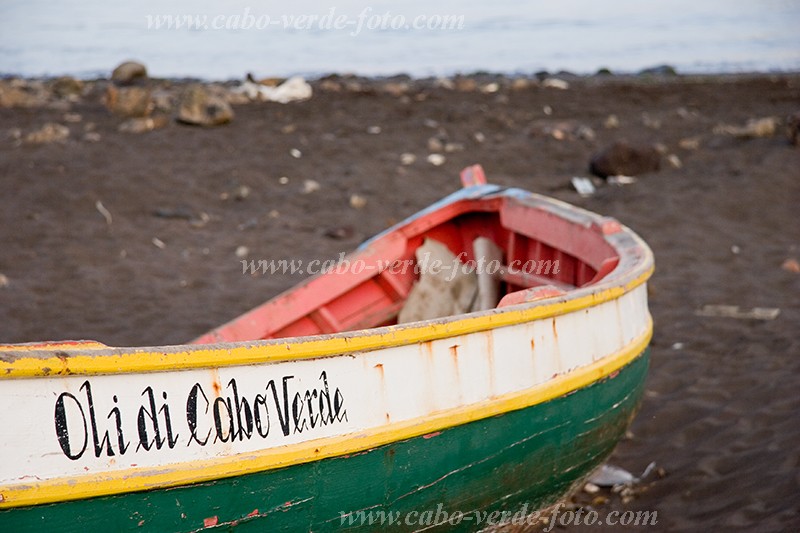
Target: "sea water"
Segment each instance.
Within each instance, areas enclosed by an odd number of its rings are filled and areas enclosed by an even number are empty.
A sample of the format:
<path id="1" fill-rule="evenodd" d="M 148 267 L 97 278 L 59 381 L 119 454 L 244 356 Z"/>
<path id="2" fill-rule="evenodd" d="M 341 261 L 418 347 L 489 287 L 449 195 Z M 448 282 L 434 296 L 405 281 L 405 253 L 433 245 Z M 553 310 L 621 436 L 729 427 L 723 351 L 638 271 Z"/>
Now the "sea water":
<path id="1" fill-rule="evenodd" d="M 144 62 L 154 77 L 242 78 L 248 71 L 257 76 L 318 75 L 331 72 L 382 75 L 406 73 L 417 77 L 481 71 L 512 73 L 566 70 L 586 75 L 605 67 L 615 72 L 632 72 L 666 63 L 685 73 L 800 70 L 800 0 L 675 0 L 660 2 L 636 0 L 575 0 L 516 2 L 509 1 L 445 0 L 435 3 L 413 0 L 405 3 L 363 0 L 273 2 L 233 0 L 220 1 L 200 0 L 111 2 L 107 0 L 0 0 L 0 74 L 29 76 L 70 75 L 82 77 L 107 76 L 111 68 L 126 58 Z"/>

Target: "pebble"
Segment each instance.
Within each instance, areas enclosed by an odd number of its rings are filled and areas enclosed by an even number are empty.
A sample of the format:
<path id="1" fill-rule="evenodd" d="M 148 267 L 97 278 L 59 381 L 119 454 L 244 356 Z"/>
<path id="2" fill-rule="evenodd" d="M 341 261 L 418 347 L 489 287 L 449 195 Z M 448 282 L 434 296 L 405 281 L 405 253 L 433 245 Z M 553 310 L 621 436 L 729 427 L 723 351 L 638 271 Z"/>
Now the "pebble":
<path id="1" fill-rule="evenodd" d="M 590 494 L 594 494 L 600 491 L 600 487 L 592 483 L 589 482 L 585 484 L 583 489 L 586 493 Z"/>
<path id="2" fill-rule="evenodd" d="M 800 262 L 796 259 L 792 258 L 788 258 L 782 263 L 781 268 L 787 272 L 791 272 L 796 274 L 800 274 Z"/>
<path id="3" fill-rule="evenodd" d="M 447 153 L 451 153 L 463 151 L 465 149 L 463 144 L 454 142 L 449 142 L 444 145 L 444 151 Z"/>
<path id="4" fill-rule="evenodd" d="M 407 166 L 413 164 L 416 160 L 416 156 L 412 153 L 402 153 L 400 156 L 400 160 L 401 164 Z"/>
<path id="5" fill-rule="evenodd" d="M 685 150 L 689 150 L 693 151 L 699 149 L 701 140 L 699 137 L 690 137 L 679 140 L 678 145 L 681 148 Z"/>
<path id="6" fill-rule="evenodd" d="M 10 281 L 8 277 L 4 274 L 0 272 L 0 288 L 4 288 L 9 286 L 10 285 Z"/>
<path id="7" fill-rule="evenodd" d="M 567 90 L 569 87 L 569 83 L 563 80 L 556 78 L 547 78 L 542 82 L 542 86 L 548 88 L 552 88 L 562 90 Z"/>
<path id="8" fill-rule="evenodd" d="M 54 95 L 58 97 L 74 100 L 82 93 L 85 84 L 81 81 L 69 76 L 64 76 L 58 78 L 53 81 L 51 89 Z"/>
<path id="9" fill-rule="evenodd" d="M 166 248 L 166 244 L 161 240 L 157 237 L 153 237 L 151 241 L 153 245 L 155 245 L 157 248 L 162 249 Z"/>
<path id="10" fill-rule="evenodd" d="M 136 61 L 126 61 L 117 66 L 112 72 L 111 77 L 112 81 L 118 84 L 123 85 L 129 84 L 147 78 L 147 70 L 144 64 Z"/>
<path id="11" fill-rule="evenodd" d="M 249 197 L 251 190 L 247 185 L 241 185 L 234 190 L 233 196 L 236 201 L 242 201 Z"/>
<path id="12" fill-rule="evenodd" d="M 552 115 L 553 111 L 552 107 L 549 105 L 545 105 L 544 107 L 543 105 L 542 111 L 545 115 L 549 116 Z"/>
<path id="13" fill-rule="evenodd" d="M 493 82 L 481 87 L 481 92 L 489 94 L 498 92 L 500 88 L 499 84 L 495 82 Z"/>
<path id="14" fill-rule="evenodd" d="M 66 126 L 56 123 L 46 123 L 41 128 L 30 133 L 26 136 L 25 141 L 29 143 L 40 144 L 55 142 L 63 142 L 69 137 L 70 131 Z"/>
<path id="15" fill-rule="evenodd" d="M 244 246 L 238 246 L 235 251 L 235 253 L 236 257 L 241 259 L 246 257 L 248 256 L 250 251 L 248 247 Z"/>
<path id="16" fill-rule="evenodd" d="M 673 167 L 673 168 L 678 169 L 682 168 L 683 166 L 681 159 L 675 154 L 669 154 L 666 158 L 668 163 Z"/>
<path id="17" fill-rule="evenodd" d="M 604 124 L 605 129 L 614 129 L 619 128 L 620 122 L 616 114 L 611 114 L 605 119 Z"/>
<path id="18" fill-rule="evenodd" d="M 435 137 L 430 137 L 427 142 L 427 147 L 429 151 L 434 152 L 441 152 L 444 148 L 444 144 L 439 138 Z"/>
<path id="19" fill-rule="evenodd" d="M 310 194 L 319 190 L 321 186 L 317 181 L 310 179 L 306 179 L 303 183 L 303 188 L 302 190 L 303 194 Z"/>
<path id="20" fill-rule="evenodd" d="M 96 132 L 91 131 L 84 134 L 83 139 L 84 141 L 93 143 L 98 142 L 102 139 L 100 134 Z"/>
<path id="21" fill-rule="evenodd" d="M 380 134 L 382 130 L 380 126 L 371 126 L 367 128 L 367 133 L 370 134 L 375 135 Z"/>
<path id="22" fill-rule="evenodd" d="M 366 198 L 360 195 L 356 194 L 351 194 L 349 201 L 351 207 L 357 209 L 361 209 L 366 206 L 367 202 Z"/>
<path id="23" fill-rule="evenodd" d="M 291 157 L 298 159 L 302 157 L 302 152 L 298 149 L 294 148 L 289 151 Z"/>
<path id="24" fill-rule="evenodd" d="M 631 144 L 625 141 L 617 141 L 593 156 L 590 161 L 590 172 L 602 178 L 618 175 L 634 176 L 658 171 L 660 167 L 660 153 L 652 146 Z"/>
<path id="25" fill-rule="evenodd" d="M 138 134 L 164 127 L 168 124 L 168 119 L 164 116 L 160 116 L 156 117 L 147 117 L 131 118 L 125 121 L 118 126 L 118 132 Z"/>
<path id="26" fill-rule="evenodd" d="M 279 184 L 283 185 L 287 185 L 289 182 L 289 178 L 285 176 L 283 176 L 279 178 Z"/>
<path id="27" fill-rule="evenodd" d="M 126 87 L 118 88 L 110 84 L 106 91 L 105 100 L 105 104 L 108 110 L 115 114 L 126 117 L 143 117 L 149 115 L 154 108 L 151 96 L 151 92 L 149 88 L 141 87 Z"/>
<path id="28" fill-rule="evenodd" d="M 437 153 L 432 154 L 428 155 L 427 160 L 429 163 L 435 166 L 439 166 L 443 165 L 446 161 L 445 156 Z"/>
<path id="29" fill-rule="evenodd" d="M 479 143 L 483 143 L 486 139 L 486 136 L 481 132 L 475 132 L 473 135 L 474 140 Z"/>
<path id="30" fill-rule="evenodd" d="M 77 123 L 82 121 L 82 117 L 80 114 L 76 113 L 65 113 L 62 118 L 65 122 L 72 123 Z"/>
<path id="31" fill-rule="evenodd" d="M 226 124 L 232 121 L 234 117 L 234 113 L 229 103 L 221 97 L 213 94 L 206 88 L 200 85 L 193 85 L 186 88 L 181 95 L 178 102 L 178 108 L 177 121 L 184 124 L 204 126 L 213 126 Z"/>

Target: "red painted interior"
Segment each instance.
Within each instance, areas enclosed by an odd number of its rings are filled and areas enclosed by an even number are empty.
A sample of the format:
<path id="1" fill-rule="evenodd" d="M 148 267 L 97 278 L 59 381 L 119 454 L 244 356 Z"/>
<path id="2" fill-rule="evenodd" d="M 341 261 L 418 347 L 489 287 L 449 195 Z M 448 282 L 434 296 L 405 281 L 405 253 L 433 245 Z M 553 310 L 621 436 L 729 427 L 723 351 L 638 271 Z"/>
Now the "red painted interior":
<path id="1" fill-rule="evenodd" d="M 405 271 L 378 270 L 379 261 L 406 261 L 413 265 L 415 251 L 427 237 L 443 242 L 456 255 L 464 253 L 464 261 L 474 260 L 472 244 L 477 237 L 488 237 L 504 251 L 503 261 L 506 266 L 514 261 L 559 261 L 559 273 L 504 274 L 502 286 L 504 295 L 539 286 L 552 286 L 553 290 L 543 292 L 541 297 L 597 282 L 613 270 L 620 260 L 617 254 L 602 236 L 615 231 L 613 221 L 589 227 L 570 221 L 547 210 L 525 204 L 512 197 L 498 196 L 473 200 L 463 200 L 449 204 L 429 214 L 411 220 L 370 244 L 367 248 L 348 256 L 351 263 L 360 260 L 368 267 L 360 271 L 330 272 L 313 278 L 197 339 L 196 343 L 269 339 L 312 335 L 376 327 L 395 323 L 397 314 L 417 277 L 412 266 Z M 483 173 L 473 172 L 468 178 L 480 182 Z M 526 297 L 521 295 L 505 302 L 525 301 Z"/>

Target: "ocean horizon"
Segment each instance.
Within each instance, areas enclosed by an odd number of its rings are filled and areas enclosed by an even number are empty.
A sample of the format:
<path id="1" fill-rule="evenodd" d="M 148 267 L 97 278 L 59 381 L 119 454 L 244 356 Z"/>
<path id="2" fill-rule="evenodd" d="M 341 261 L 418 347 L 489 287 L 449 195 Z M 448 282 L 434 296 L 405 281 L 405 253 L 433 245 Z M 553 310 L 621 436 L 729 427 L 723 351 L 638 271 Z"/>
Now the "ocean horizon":
<path id="1" fill-rule="evenodd" d="M 258 77 L 344 73 L 372 76 L 407 74 L 418 78 L 481 71 L 510 74 L 565 70 L 579 74 L 591 74 L 605 68 L 617 73 L 632 73 L 658 65 L 670 65 L 681 73 L 718 73 L 800 71 L 800 2 L 788 0 L 745 1 L 741 0 L 681 0 L 653 5 L 631 0 L 621 0 L 610 5 L 587 0 L 568 0 L 560 3 L 534 2 L 522 6 L 507 0 L 492 3 L 444 1 L 432 6 L 418 0 L 404 3 L 342 1 L 335 4 L 303 0 L 290 4 L 233 0 L 222 5 L 208 0 L 179 0 L 168 5 L 152 0 L 117 5 L 97 0 L 69 0 L 52 5 L 44 0 L 8 0 L 0 6 L 0 74 L 33 77 L 70 75 L 82 78 L 104 77 L 120 62 L 131 59 L 145 63 L 152 76 L 168 78 L 241 79 L 248 71 Z"/>

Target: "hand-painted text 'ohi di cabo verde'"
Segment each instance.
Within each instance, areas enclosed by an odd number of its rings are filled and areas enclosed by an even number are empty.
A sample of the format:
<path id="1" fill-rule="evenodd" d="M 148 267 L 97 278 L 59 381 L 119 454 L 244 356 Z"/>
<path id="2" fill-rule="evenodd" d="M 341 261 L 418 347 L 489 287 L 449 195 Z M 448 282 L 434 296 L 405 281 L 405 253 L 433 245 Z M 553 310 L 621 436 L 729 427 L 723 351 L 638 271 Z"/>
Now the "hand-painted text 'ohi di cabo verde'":
<path id="1" fill-rule="evenodd" d="M 249 397 L 241 394 L 235 378 L 230 379 L 224 389 L 211 394 L 199 383 L 194 383 L 185 395 L 185 430 L 176 430 L 175 417 L 178 412 L 165 391 L 156 391 L 151 385 L 143 389 L 139 407 L 128 410 L 121 405 L 117 395 L 112 395 L 111 401 L 95 397 L 90 379 L 83 382 L 77 395 L 65 391 L 57 397 L 54 407 L 55 434 L 65 457 L 78 461 L 89 449 L 95 457 L 109 457 L 138 451 L 150 452 L 181 445 L 204 447 L 218 442 L 230 443 L 268 437 L 277 430 L 284 437 L 337 423 L 347 422 L 343 393 L 338 388 L 330 389 L 327 374 L 324 370 L 313 388 L 298 388 L 292 374 L 269 380 L 260 392 Z M 136 432 L 125 431 L 126 423 L 131 417 L 135 418 Z"/>

